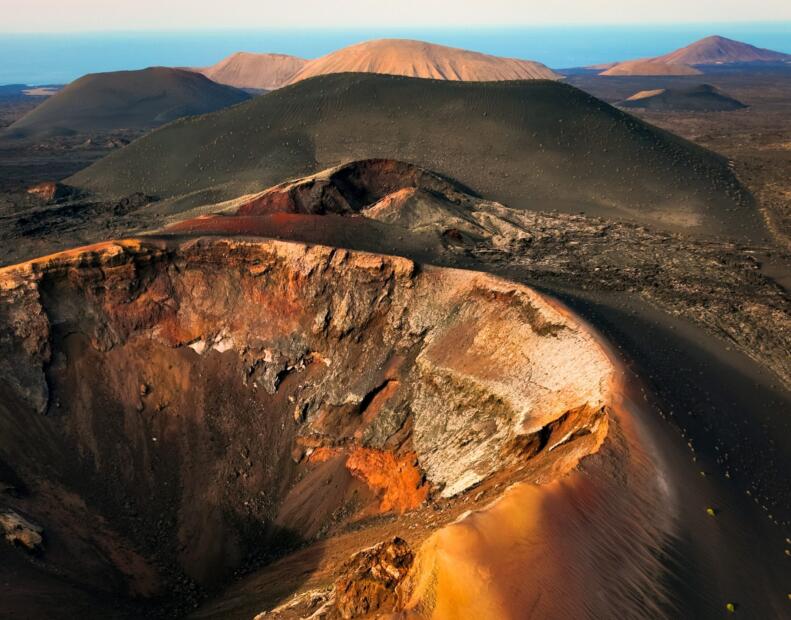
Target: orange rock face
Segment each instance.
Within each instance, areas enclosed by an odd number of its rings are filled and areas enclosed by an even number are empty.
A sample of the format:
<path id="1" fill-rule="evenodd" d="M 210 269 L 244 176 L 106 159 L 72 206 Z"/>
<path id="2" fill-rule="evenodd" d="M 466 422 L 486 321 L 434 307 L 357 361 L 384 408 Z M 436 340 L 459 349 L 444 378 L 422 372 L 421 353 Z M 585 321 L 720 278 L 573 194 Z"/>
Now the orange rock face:
<path id="1" fill-rule="evenodd" d="M 347 459 L 346 466 L 354 476 L 361 479 L 381 496 L 380 512 L 396 511 L 401 513 L 419 507 L 428 496 L 429 488 L 420 469 L 416 454 L 412 451 L 398 457 L 393 452 L 363 448 L 355 448 Z"/>

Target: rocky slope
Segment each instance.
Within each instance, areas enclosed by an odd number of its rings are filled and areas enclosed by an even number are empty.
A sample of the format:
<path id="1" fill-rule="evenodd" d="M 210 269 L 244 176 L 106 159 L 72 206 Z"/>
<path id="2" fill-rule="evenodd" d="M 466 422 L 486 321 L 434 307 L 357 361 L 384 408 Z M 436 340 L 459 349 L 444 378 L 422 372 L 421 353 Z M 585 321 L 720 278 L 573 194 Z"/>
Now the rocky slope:
<path id="1" fill-rule="evenodd" d="M 368 160 L 351 163 L 208 208 L 204 216 L 175 223 L 166 229 L 167 234 L 254 234 L 328 243 L 359 249 L 391 248 L 396 253 L 416 256 L 431 255 L 433 261 L 475 260 L 507 270 L 517 269 L 533 281 L 562 281 L 573 287 L 631 291 L 723 338 L 775 373 L 785 386 L 791 389 L 791 366 L 783 353 L 791 344 L 791 322 L 787 292 L 760 273 L 760 259 L 767 250 L 728 243 L 701 242 L 636 226 L 580 216 L 525 212 L 474 196 L 456 182 L 410 164 L 389 160 Z"/>
<path id="2" fill-rule="evenodd" d="M 343 541 L 333 541 L 322 549 L 328 555 L 296 595 L 274 608 L 259 603 L 273 594 L 272 583 L 300 564 L 286 560 L 239 583 L 196 614 L 196 618 L 242 618 L 264 609 L 261 618 L 334 617 L 339 608 L 363 615 L 374 603 L 406 610 L 405 617 L 452 617 L 471 613 L 483 617 L 519 618 L 526 607 L 543 617 L 675 616 L 679 612 L 662 588 L 663 554 L 662 548 L 676 520 L 676 494 L 709 476 L 704 454 L 713 454 L 735 494 L 755 498 L 771 528 L 788 526 L 790 488 L 782 464 L 787 461 L 786 417 L 781 414 L 763 420 L 761 412 L 780 411 L 788 401 L 776 381 L 791 387 L 791 373 L 784 352 L 791 342 L 791 315 L 786 292 L 760 273 L 764 251 L 664 234 L 644 228 L 578 216 L 522 212 L 473 196 L 450 180 L 400 162 L 366 161 L 341 166 L 218 206 L 221 215 L 184 222 L 171 228 L 172 233 L 263 234 L 310 240 L 323 239 L 353 247 L 395 247 L 398 252 L 428 251 L 434 262 L 459 263 L 545 286 L 599 299 L 606 290 L 616 299 L 639 298 L 697 327 L 697 332 L 680 331 L 681 350 L 669 369 L 661 370 L 668 340 L 647 321 L 634 337 L 646 345 L 646 375 L 663 383 L 652 386 L 663 394 L 693 393 L 681 412 L 671 404 L 661 414 L 681 426 L 693 477 L 673 484 L 642 434 L 628 431 L 638 420 L 627 410 L 611 418 L 607 439 L 597 455 L 580 462 L 581 478 L 572 473 L 552 490 L 519 485 L 496 502 L 458 520 L 453 510 L 439 518 L 444 527 L 424 533 L 419 521 L 407 519 L 379 534 L 378 541 L 408 531 L 409 549 L 380 543 L 355 555 L 347 574 L 336 579 L 343 562 Z M 763 559 L 752 564 L 763 576 L 759 593 L 746 594 L 758 581 L 730 583 L 727 594 L 755 610 L 782 606 L 778 561 Z M 720 341 L 718 357 L 736 349 L 758 360 L 763 369 L 749 380 L 733 370 L 743 364 L 736 355 L 721 367 L 708 356 L 698 366 L 694 343 L 707 331 Z M 735 565 L 724 559 L 740 542 L 737 528 L 713 547 L 713 563 L 694 553 L 710 572 L 732 573 Z M 710 521 L 692 536 L 709 537 L 712 519 L 722 520 L 717 502 L 701 503 L 708 491 L 697 489 L 683 500 Z M 712 614 L 710 597 L 693 594 L 695 614 Z M 622 555 L 622 540 L 611 540 L 607 532 L 616 532 L 640 550 Z M 630 312 L 614 312 L 617 325 L 637 320 Z M 591 587 L 608 595 L 590 601 Z M 420 248 L 396 243 L 395 239 L 413 240 Z M 703 377 L 713 364 L 714 384 Z M 673 322 L 668 331 L 683 330 L 683 322 Z M 579 567 L 597 565 L 595 575 Z M 634 397 L 645 401 L 646 388 Z M 358 547 L 378 540 L 358 540 Z M 409 570 L 401 563 L 413 556 Z M 747 555 L 755 541 L 747 541 Z"/>

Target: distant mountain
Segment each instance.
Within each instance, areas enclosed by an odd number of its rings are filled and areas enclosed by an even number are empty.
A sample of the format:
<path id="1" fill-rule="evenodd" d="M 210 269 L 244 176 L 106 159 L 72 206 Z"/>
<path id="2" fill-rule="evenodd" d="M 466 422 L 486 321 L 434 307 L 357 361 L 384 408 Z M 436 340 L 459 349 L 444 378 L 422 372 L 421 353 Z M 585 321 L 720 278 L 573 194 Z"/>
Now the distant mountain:
<path id="1" fill-rule="evenodd" d="M 238 52 L 211 66 L 196 70 L 215 82 L 240 88 L 262 90 L 274 90 L 286 84 L 308 61 L 298 57 L 282 54 Z"/>
<path id="2" fill-rule="evenodd" d="M 645 91 L 638 92 L 627 99 L 618 103 L 619 107 L 643 109 L 658 111 L 727 111 L 746 108 L 746 105 L 722 92 L 708 84 L 702 84 L 687 88 L 674 88 Z"/>
<path id="3" fill-rule="evenodd" d="M 557 79 L 561 77 L 540 62 L 493 56 L 471 51 L 443 46 L 420 41 L 396 39 L 380 39 L 349 46 L 309 62 L 291 78 L 290 83 L 325 74 L 352 72 L 374 73 L 446 80 L 469 81 L 489 81 L 539 79 Z"/>
<path id="4" fill-rule="evenodd" d="M 719 36 L 709 36 L 683 48 L 659 57 L 656 60 L 672 64 L 705 65 L 735 63 L 768 62 L 791 62 L 791 55 L 757 47 L 741 42 Z"/>
<path id="5" fill-rule="evenodd" d="M 701 73 L 697 66 L 746 63 L 791 62 L 791 55 L 761 48 L 719 36 L 709 36 L 690 45 L 661 56 L 617 63 L 603 71 L 600 75 L 610 76 L 675 75 L 692 75 Z"/>
<path id="6" fill-rule="evenodd" d="M 147 129 L 182 117 L 214 111 L 249 99 L 249 95 L 235 88 L 215 83 L 202 75 L 184 70 L 160 67 L 143 70 L 90 74 L 76 80 L 54 95 L 10 126 L 8 131 L 24 135 L 46 133 L 80 133 L 126 129 Z"/>

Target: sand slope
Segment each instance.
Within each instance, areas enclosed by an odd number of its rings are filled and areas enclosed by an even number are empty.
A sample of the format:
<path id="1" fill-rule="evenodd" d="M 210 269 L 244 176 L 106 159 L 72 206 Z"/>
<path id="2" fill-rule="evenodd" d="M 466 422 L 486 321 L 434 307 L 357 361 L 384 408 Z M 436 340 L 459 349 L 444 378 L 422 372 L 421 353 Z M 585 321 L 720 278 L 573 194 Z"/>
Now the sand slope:
<path id="1" fill-rule="evenodd" d="M 558 79 L 558 75 L 542 64 L 532 61 L 500 57 L 413 40 L 381 39 L 361 43 L 344 48 L 309 62 L 291 78 L 291 83 L 319 75 L 348 72 L 364 72 L 448 80 L 479 81 L 534 79 Z"/>
<path id="2" fill-rule="evenodd" d="M 298 57 L 283 54 L 263 53 L 238 52 L 211 66 L 196 70 L 215 82 L 241 88 L 268 90 L 279 88 L 289 81 L 292 76 L 303 67 L 308 61 Z"/>
<path id="3" fill-rule="evenodd" d="M 250 96 L 237 89 L 218 84 L 201 75 L 189 71 L 160 67 L 155 67 L 142 70 L 89 74 L 73 82 L 12 125 L 10 131 L 24 134 L 56 133 L 105 131 L 123 129 L 145 129 L 166 123 L 181 117 L 214 111 L 246 100 Z"/>

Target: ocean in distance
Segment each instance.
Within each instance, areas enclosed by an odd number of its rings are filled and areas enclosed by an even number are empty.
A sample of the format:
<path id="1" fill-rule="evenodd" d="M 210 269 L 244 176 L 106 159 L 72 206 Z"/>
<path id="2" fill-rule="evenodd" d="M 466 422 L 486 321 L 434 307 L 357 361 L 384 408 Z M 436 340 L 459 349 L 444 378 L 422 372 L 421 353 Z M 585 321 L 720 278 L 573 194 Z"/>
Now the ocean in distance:
<path id="1" fill-rule="evenodd" d="M 353 43 L 384 37 L 417 39 L 499 55 L 540 61 L 555 69 L 567 68 L 662 54 L 709 35 L 717 34 L 778 51 L 791 53 L 791 22 L 773 23 L 746 23 L 607 26 L 557 26 L 494 28 L 403 28 L 395 29 L 379 28 L 346 30 L 330 29 L 294 29 L 202 31 L 171 31 L 56 34 L 0 34 L 0 84 L 24 83 L 34 85 L 66 83 L 87 73 L 159 66 L 207 66 L 236 51 L 275 52 L 313 58 Z"/>

